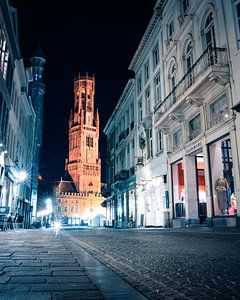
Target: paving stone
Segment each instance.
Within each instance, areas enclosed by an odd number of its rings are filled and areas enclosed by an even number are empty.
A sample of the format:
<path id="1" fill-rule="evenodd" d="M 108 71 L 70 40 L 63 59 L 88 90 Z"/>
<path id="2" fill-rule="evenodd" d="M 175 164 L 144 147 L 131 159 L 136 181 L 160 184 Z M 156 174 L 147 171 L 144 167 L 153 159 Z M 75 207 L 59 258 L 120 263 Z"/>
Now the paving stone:
<path id="1" fill-rule="evenodd" d="M 3 300 L 50 300 L 52 299 L 51 292 L 27 292 L 25 291 L 24 293 L 20 292 L 7 292 L 0 294 L 0 299 Z"/>
<path id="2" fill-rule="evenodd" d="M 34 268 L 31 266 L 8 266 L 10 267 L 6 267 L 5 266 L 4 271 L 8 272 L 21 271 L 41 271 L 43 267 L 36 267 L 35 265 Z M 44 267 L 45 268 L 47 269 L 45 270 L 49 270 L 49 267 Z"/>
<path id="3" fill-rule="evenodd" d="M 78 291 L 60 292 L 54 293 L 54 299 L 59 300 L 77 300 L 86 299 L 90 299 L 94 300 L 95 299 L 101 300 L 105 299 L 103 297 L 98 291 L 92 290 L 88 291 L 88 290 L 86 291 Z M 132 300 L 134 300 L 133 298 Z"/>
<path id="4" fill-rule="evenodd" d="M 74 283 L 81 282 L 83 283 L 90 282 L 90 280 L 87 276 L 83 275 L 81 276 L 60 276 L 46 277 L 47 282 L 50 283 L 54 283 L 67 282 Z"/>
<path id="5" fill-rule="evenodd" d="M 91 283 L 60 283 L 62 284 L 54 283 L 50 283 L 48 284 L 36 284 L 32 285 L 31 290 L 34 291 L 55 291 L 80 290 L 94 290 L 97 288 Z"/>
<path id="6" fill-rule="evenodd" d="M 53 271 L 84 271 L 84 269 L 82 267 L 78 266 L 69 267 L 67 266 L 58 266 L 52 267 L 51 265 L 50 269 Z M 42 270 L 49 270 L 49 267 L 42 267 Z"/>
<path id="7" fill-rule="evenodd" d="M 10 279 L 9 283 L 13 284 L 16 283 L 22 283 L 26 284 L 30 283 L 28 284 L 35 283 L 42 283 L 46 282 L 46 277 L 42 276 L 12 276 Z"/>
<path id="8" fill-rule="evenodd" d="M 78 276 L 85 275 L 85 272 L 80 270 L 78 271 L 66 271 L 58 270 L 54 271 L 53 269 L 53 276 Z"/>
<path id="9" fill-rule="evenodd" d="M 35 271 L 33 267 L 33 270 L 23 271 L 20 269 L 15 271 L 11 271 L 11 276 L 21 276 L 19 275 L 26 276 L 48 276 L 52 275 L 52 271 L 50 270 L 39 271 L 37 270 Z"/>

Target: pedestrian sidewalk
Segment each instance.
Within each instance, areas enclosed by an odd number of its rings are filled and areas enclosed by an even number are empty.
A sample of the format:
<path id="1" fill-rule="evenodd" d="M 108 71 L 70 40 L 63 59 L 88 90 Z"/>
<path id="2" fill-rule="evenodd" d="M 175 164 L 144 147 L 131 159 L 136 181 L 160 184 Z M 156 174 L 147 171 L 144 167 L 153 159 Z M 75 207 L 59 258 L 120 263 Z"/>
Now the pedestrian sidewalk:
<path id="1" fill-rule="evenodd" d="M 146 299 L 118 276 L 87 253 L 82 249 L 76 243 L 60 231 L 57 235 L 53 229 L 45 229 L 23 230 L 0 232 L 0 300 L 27 300 L 90 299 Z"/>
<path id="2" fill-rule="evenodd" d="M 190 234 L 192 233 L 214 235 L 223 235 L 240 236 L 240 227 L 218 227 L 198 226 L 191 226 L 193 227 L 183 228 L 172 228 L 152 227 L 143 227 L 139 228 L 127 229 L 125 230 L 131 230 L 150 231 L 155 231 L 163 233 L 179 233 Z"/>

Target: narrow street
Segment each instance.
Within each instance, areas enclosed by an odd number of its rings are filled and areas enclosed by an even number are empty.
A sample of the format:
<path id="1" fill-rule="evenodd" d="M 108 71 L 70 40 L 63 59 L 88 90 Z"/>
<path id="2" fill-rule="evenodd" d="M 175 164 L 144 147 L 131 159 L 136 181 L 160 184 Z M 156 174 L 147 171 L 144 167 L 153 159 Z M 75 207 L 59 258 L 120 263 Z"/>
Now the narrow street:
<path id="1" fill-rule="evenodd" d="M 86 228 L 78 229 L 71 228 L 67 230 L 61 230 L 57 235 L 53 229 L 19 230 L 0 232 L 0 300 L 83 299 L 201 299 L 240 299 L 240 277 L 239 268 L 240 232 L 236 229 L 221 230 L 207 229 L 198 230 L 194 229 L 184 230 L 140 229 L 116 230 L 99 228 L 95 229 Z"/>
<path id="2" fill-rule="evenodd" d="M 209 231 L 199 230 L 142 230 L 119 230 L 105 229 L 93 230 L 69 230 L 64 232 L 64 235 L 76 239 L 78 244 L 118 274 L 149 299 L 239 299 L 240 295 L 240 275 L 239 271 L 240 265 L 239 259 L 240 247 L 240 232 L 228 230 L 224 231 L 210 229 Z"/>

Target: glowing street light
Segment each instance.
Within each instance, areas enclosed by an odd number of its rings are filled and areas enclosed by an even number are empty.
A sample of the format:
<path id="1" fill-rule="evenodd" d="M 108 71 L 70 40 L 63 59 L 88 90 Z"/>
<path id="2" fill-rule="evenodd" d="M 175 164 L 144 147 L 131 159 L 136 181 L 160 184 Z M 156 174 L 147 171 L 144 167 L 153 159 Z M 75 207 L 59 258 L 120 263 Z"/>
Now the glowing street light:
<path id="1" fill-rule="evenodd" d="M 16 174 L 17 176 L 18 181 L 21 182 L 25 181 L 26 180 L 28 176 L 27 172 L 23 171 L 21 171 Z"/>

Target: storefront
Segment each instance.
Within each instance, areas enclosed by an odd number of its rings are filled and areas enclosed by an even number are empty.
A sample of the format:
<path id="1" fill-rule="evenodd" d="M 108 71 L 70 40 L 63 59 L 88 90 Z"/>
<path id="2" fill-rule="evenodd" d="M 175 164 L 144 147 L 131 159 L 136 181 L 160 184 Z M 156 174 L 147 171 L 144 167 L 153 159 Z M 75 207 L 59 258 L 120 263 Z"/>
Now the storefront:
<path id="1" fill-rule="evenodd" d="M 135 227 L 136 225 L 136 209 L 135 186 L 135 177 L 133 177 L 121 182 L 117 182 L 115 185 L 114 202 L 115 218 L 114 223 L 114 227 L 119 228 L 128 228 Z"/>
<path id="2" fill-rule="evenodd" d="M 184 175 L 184 166 L 183 159 L 172 164 L 172 183 L 173 183 L 172 187 L 173 193 L 174 213 L 174 217 L 177 218 L 184 217 L 186 216 L 185 207 L 185 194 Z"/>
<path id="3" fill-rule="evenodd" d="M 237 213 L 235 192 L 233 167 L 232 150 L 230 136 L 228 135 L 208 145 L 209 152 L 209 156 L 211 175 L 211 184 L 213 208 L 213 216 L 235 216 Z"/>

